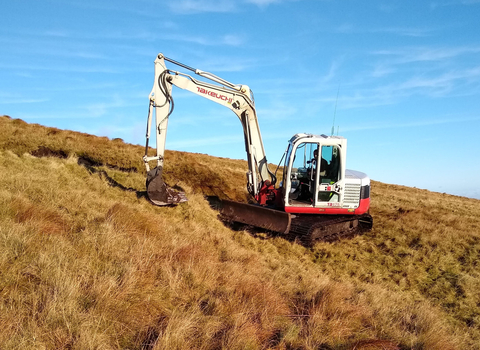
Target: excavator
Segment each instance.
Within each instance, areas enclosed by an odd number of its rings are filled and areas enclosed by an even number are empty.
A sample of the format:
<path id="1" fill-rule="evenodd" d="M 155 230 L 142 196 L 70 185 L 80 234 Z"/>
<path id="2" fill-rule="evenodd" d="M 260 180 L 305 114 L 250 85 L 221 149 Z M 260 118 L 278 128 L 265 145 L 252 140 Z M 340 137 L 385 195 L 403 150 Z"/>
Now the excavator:
<path id="1" fill-rule="evenodd" d="M 221 200 L 221 217 L 227 221 L 249 225 L 278 233 L 289 239 L 297 240 L 306 244 L 312 244 L 318 241 L 331 241 L 372 229 L 373 219 L 369 213 L 370 201 L 370 178 L 362 172 L 346 169 L 347 140 L 340 136 L 317 135 L 305 133 L 296 133 L 288 142 L 287 148 L 277 169 L 282 166 L 282 180 L 278 184 L 276 175 L 269 169 L 257 118 L 253 93 L 247 85 L 233 84 L 211 73 L 196 69 L 166 57 L 160 52 L 154 62 L 154 84 L 149 97 L 149 109 L 147 123 L 145 154 L 143 158 L 147 173 L 146 186 L 148 199 L 156 206 L 170 206 L 187 201 L 185 194 L 168 187 L 162 177 L 167 129 L 169 118 L 174 108 L 172 93 L 173 86 L 190 92 L 229 108 L 240 120 L 243 130 L 248 167 L 246 175 L 247 190 L 254 200 L 255 204 Z M 156 148 L 156 156 L 148 156 L 150 134 L 152 130 L 153 115 L 155 116 Z M 166 61 L 186 71 L 192 72 L 203 79 L 195 78 L 189 74 L 166 68 Z M 149 162 L 156 161 L 156 166 L 151 170 Z"/>

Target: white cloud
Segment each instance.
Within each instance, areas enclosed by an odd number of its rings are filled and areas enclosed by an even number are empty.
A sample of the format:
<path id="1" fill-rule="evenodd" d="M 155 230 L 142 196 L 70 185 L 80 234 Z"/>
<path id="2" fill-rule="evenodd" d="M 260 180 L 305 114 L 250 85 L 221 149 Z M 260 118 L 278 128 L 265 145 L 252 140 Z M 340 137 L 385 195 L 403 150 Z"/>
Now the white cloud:
<path id="1" fill-rule="evenodd" d="M 227 34 L 222 37 L 222 43 L 231 46 L 241 46 L 245 41 L 243 35 L 242 35 Z"/>
<path id="2" fill-rule="evenodd" d="M 451 58 L 455 58 L 463 55 L 480 53 L 480 46 L 466 46 L 464 47 L 444 47 L 440 48 L 422 47 L 406 47 L 394 50 L 380 50 L 373 52 L 373 54 L 383 56 L 390 56 L 397 57 L 393 59 L 389 58 L 390 62 L 395 63 L 429 62 L 430 61 L 440 61 Z"/>
<path id="3" fill-rule="evenodd" d="M 296 107 L 282 101 L 278 101 L 275 107 L 267 108 L 262 108 L 257 110 L 257 117 L 263 121 L 268 122 L 285 120 L 289 120 L 295 116 L 299 114 L 298 109 Z"/>
<path id="4" fill-rule="evenodd" d="M 265 7 L 272 4 L 281 2 L 281 0 L 246 0 L 247 3 L 251 3 L 256 5 L 260 7 Z"/>
<path id="5" fill-rule="evenodd" d="M 77 66 L 70 66 L 66 63 L 62 65 L 38 65 L 16 64 L 0 64 L 0 69 L 5 69 L 18 70 L 22 72 L 27 71 L 52 71 L 72 73 L 95 73 L 116 74 L 120 72 L 120 71 L 104 66 L 83 66 L 85 67 Z"/>
<path id="6" fill-rule="evenodd" d="M 37 103 L 41 103 L 49 101 L 50 100 L 45 98 L 41 99 L 37 99 L 19 98 L 1 98 L 0 96 L 0 105 L 3 104 L 26 104 Z"/>
<path id="7" fill-rule="evenodd" d="M 389 123 L 387 122 L 383 123 L 379 122 L 374 124 L 367 124 L 359 126 L 344 127 L 342 132 L 352 131 L 367 130 L 392 129 L 405 128 L 414 128 L 418 127 L 427 126 L 447 124 L 459 124 L 463 123 L 470 122 L 480 121 L 480 116 L 474 117 L 461 117 L 456 116 L 452 117 L 448 117 L 433 119 L 415 120 L 411 122 L 403 123 Z M 395 118 L 398 119 L 410 119 L 408 118 Z"/>
<path id="8" fill-rule="evenodd" d="M 185 149 L 190 147 L 211 146 L 226 145 L 230 144 L 241 143 L 243 140 L 242 134 L 240 132 L 239 134 L 222 136 L 217 137 L 203 138 L 199 138 L 195 139 L 191 138 L 182 140 L 172 141 L 168 142 L 167 148 L 172 149 Z"/>
<path id="9" fill-rule="evenodd" d="M 471 5 L 475 5 L 480 3 L 480 0 L 464 0 L 456 1 L 448 0 L 450 1 L 445 1 L 441 2 L 441 1 L 432 2 L 430 5 L 430 7 L 434 10 L 439 7 L 450 6 L 455 6 L 459 5 L 459 4 L 468 6 Z"/>
<path id="10" fill-rule="evenodd" d="M 175 1 L 169 2 L 168 6 L 172 12 L 183 14 L 188 14 L 208 12 L 218 12 L 216 13 L 234 12 L 236 9 L 236 2 L 232 0 L 219 0 L 215 1 L 197 0 L 179 0 Z"/>
<path id="11" fill-rule="evenodd" d="M 349 101 L 354 102 L 352 106 L 359 107 L 365 102 L 367 106 L 376 99 L 379 105 L 398 102 L 402 98 L 417 95 L 436 97 L 448 95 L 467 96 L 480 89 L 480 66 L 475 64 L 480 58 L 480 46 L 461 46 L 459 47 L 406 47 L 393 50 L 380 50 L 373 53 L 372 69 L 368 71 L 359 70 L 356 76 L 350 80 L 350 87 L 356 87 L 356 95 L 351 96 Z"/>
<path id="12" fill-rule="evenodd" d="M 218 0 L 214 2 L 205 0 L 176 0 L 178 1 L 173 1 L 168 4 L 169 7 L 172 12 L 182 14 L 187 14 L 204 13 L 208 12 L 213 13 L 222 13 L 235 12 L 239 10 L 239 4 L 243 1 L 227 0 Z M 242 0 L 246 3 L 252 4 L 262 8 L 268 7 L 270 5 L 287 1 L 285 0 Z M 298 0 L 286 0 L 288 1 L 296 1 Z"/>
<path id="13" fill-rule="evenodd" d="M 249 70 L 251 66 L 255 65 L 254 61 L 250 59 L 246 59 L 226 57 L 213 57 L 209 55 L 197 60 L 196 68 L 207 71 L 213 74 L 217 75 L 222 72 L 238 72 L 242 71 Z M 228 79 L 227 77 L 221 77 Z"/>
<path id="14" fill-rule="evenodd" d="M 377 78 L 383 77 L 393 73 L 395 72 L 395 69 L 394 68 L 383 63 L 381 63 L 376 65 L 375 65 L 371 74 L 372 77 Z"/>
<path id="15" fill-rule="evenodd" d="M 204 46 L 220 46 L 224 45 L 231 46 L 241 46 L 245 40 L 243 35 L 239 34 L 225 34 L 221 36 L 206 36 L 186 34 L 170 34 L 161 36 L 162 39 L 171 41 L 180 42 L 190 43 L 199 45 Z"/>
<path id="16" fill-rule="evenodd" d="M 390 13 L 398 9 L 398 4 L 390 3 L 382 3 L 379 5 L 379 9 L 381 12 Z"/>
<path id="17" fill-rule="evenodd" d="M 81 108 L 86 110 L 86 114 L 92 117 L 98 117 L 103 116 L 109 114 L 113 114 L 109 111 L 113 108 L 123 107 L 127 105 L 124 100 L 118 95 L 114 95 L 107 100 L 110 102 L 104 102 L 86 105 Z"/>
<path id="18" fill-rule="evenodd" d="M 433 28 L 407 27 L 385 27 L 385 26 L 374 28 L 376 27 L 370 27 L 366 28 L 354 26 L 352 23 L 343 23 L 333 28 L 333 32 L 344 34 L 354 34 L 371 33 L 375 34 L 382 33 L 387 33 L 399 36 L 420 37 L 424 37 L 432 35 L 437 29 Z"/>
<path id="19" fill-rule="evenodd" d="M 425 93 L 438 96 L 452 91 L 464 84 L 469 84 L 471 83 L 478 84 L 478 78 L 480 75 L 480 66 L 472 69 L 468 69 L 464 68 L 456 70 L 448 71 L 442 74 L 430 77 L 415 76 L 407 80 L 399 86 L 399 89 L 405 90 L 420 89 Z"/>
<path id="20" fill-rule="evenodd" d="M 398 35 L 400 36 L 419 37 L 424 37 L 432 35 L 434 31 L 437 31 L 435 29 L 429 28 L 407 27 L 387 27 L 375 30 L 372 31 L 377 33 L 380 32 L 385 32 Z"/>
<path id="21" fill-rule="evenodd" d="M 343 23 L 339 25 L 332 31 L 345 34 L 349 34 L 354 33 L 358 31 L 351 23 Z"/>
<path id="22" fill-rule="evenodd" d="M 68 32 L 64 30 L 60 30 L 56 29 L 58 30 L 48 30 L 43 32 L 37 33 L 35 34 L 45 35 L 43 36 L 66 38 L 71 36 L 72 35 Z"/>

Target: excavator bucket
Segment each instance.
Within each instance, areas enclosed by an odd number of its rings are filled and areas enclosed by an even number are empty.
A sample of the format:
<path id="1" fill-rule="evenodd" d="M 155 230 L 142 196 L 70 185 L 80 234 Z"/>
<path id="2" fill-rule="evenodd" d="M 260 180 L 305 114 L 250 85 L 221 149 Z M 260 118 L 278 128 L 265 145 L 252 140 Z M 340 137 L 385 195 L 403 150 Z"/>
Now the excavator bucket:
<path id="1" fill-rule="evenodd" d="M 147 172 L 146 187 L 149 200 L 154 204 L 159 206 L 163 206 L 174 205 L 188 200 L 183 192 L 179 192 L 174 190 L 166 185 L 162 178 L 162 174 L 163 168 L 159 166 Z"/>

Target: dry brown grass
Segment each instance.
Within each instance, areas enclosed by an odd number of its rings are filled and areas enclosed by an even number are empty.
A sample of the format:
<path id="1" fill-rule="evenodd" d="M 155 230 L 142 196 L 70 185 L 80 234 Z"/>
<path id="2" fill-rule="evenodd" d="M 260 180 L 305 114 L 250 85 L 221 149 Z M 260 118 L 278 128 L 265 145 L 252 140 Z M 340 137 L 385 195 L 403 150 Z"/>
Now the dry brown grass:
<path id="1" fill-rule="evenodd" d="M 365 235 L 333 243 L 320 243 L 309 249 L 277 237 L 230 230 L 221 223 L 204 196 L 217 195 L 245 201 L 245 162 L 168 151 L 166 178 L 170 185 L 178 185 L 187 192 L 189 202 L 170 209 L 151 206 L 144 197 L 144 173 L 141 162 L 143 148 L 88 135 L 27 124 L 21 121 L 0 117 L 0 179 L 0 342 L 2 349 L 422 349 L 478 349 L 480 314 L 478 261 L 480 249 L 480 201 L 374 182 L 372 197 L 373 230 Z"/>

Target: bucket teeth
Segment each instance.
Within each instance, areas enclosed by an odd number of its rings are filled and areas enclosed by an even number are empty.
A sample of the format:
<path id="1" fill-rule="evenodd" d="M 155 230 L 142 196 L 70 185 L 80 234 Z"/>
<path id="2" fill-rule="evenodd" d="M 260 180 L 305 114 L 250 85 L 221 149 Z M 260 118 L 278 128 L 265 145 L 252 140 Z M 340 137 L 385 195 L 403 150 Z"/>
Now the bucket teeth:
<path id="1" fill-rule="evenodd" d="M 162 175 L 163 167 L 156 167 L 148 172 L 146 181 L 147 195 L 150 201 L 154 204 L 160 206 L 174 205 L 188 200 L 183 192 L 179 192 L 168 187 L 162 179 Z"/>

